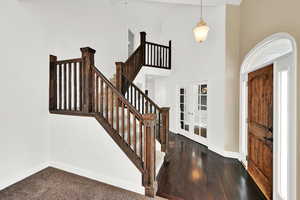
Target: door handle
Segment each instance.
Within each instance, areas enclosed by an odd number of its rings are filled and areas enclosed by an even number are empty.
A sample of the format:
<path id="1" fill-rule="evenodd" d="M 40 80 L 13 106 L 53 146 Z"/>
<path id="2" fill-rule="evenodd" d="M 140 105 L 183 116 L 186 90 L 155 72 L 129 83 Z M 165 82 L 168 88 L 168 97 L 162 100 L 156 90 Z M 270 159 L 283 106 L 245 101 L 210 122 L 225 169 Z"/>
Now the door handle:
<path id="1" fill-rule="evenodd" d="M 268 141 L 273 142 L 273 137 L 264 137 L 264 140 Z"/>

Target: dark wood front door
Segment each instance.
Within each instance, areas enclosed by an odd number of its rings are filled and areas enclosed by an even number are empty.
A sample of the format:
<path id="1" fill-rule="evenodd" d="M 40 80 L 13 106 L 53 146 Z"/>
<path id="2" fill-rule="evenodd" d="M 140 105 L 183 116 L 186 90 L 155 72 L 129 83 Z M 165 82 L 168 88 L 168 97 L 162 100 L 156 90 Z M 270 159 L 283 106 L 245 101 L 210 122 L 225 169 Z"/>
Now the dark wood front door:
<path id="1" fill-rule="evenodd" d="M 249 73 L 248 80 L 248 171 L 267 198 L 268 199 L 272 199 L 273 171 L 273 64 L 253 72 Z"/>

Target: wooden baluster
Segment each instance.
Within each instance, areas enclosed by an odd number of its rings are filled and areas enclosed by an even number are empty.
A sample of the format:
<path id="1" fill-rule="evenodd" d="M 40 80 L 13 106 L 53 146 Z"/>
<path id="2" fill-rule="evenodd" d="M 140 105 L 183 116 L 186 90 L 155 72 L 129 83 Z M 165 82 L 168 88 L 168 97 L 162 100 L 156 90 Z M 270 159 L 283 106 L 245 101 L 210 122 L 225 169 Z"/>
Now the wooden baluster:
<path id="1" fill-rule="evenodd" d="M 118 135 L 119 133 L 119 109 L 120 103 L 119 98 L 120 97 L 116 96 L 116 102 L 118 102 L 116 106 L 116 128 Z"/>
<path id="2" fill-rule="evenodd" d="M 95 93 L 96 97 L 96 112 L 99 112 L 99 103 L 100 105 L 99 100 L 99 78 L 100 77 L 96 76 L 96 81 L 95 79 L 96 83 L 95 81 L 96 87 L 96 95 Z"/>
<path id="3" fill-rule="evenodd" d="M 157 127 L 158 132 L 158 136 L 156 137 L 158 137 L 161 144 L 162 141 L 162 131 L 164 131 L 160 128 L 162 127 L 161 124 L 162 122 L 161 117 L 161 113 L 159 110 L 158 115 L 158 129 Z"/>
<path id="4" fill-rule="evenodd" d="M 141 108 L 140 110 L 140 92 L 138 90 L 138 110 L 140 113 Z"/>
<path id="5" fill-rule="evenodd" d="M 146 46 L 145 50 L 146 54 L 144 55 L 146 56 L 145 65 L 148 65 L 149 61 L 149 44 L 146 43 L 146 44 L 145 48 Z"/>
<path id="6" fill-rule="evenodd" d="M 171 62 L 172 56 L 171 58 L 172 53 L 171 55 L 172 51 L 172 43 L 170 39 L 169 44 L 169 62 L 168 69 L 171 69 Z"/>
<path id="7" fill-rule="evenodd" d="M 73 96 L 74 100 L 74 109 L 75 111 L 79 110 L 77 108 L 77 89 L 78 91 L 77 86 L 77 64 L 75 61 L 74 65 L 74 69 L 73 67 L 74 71 L 73 69 L 74 73 L 73 83 L 74 85 L 74 98 Z"/>
<path id="8" fill-rule="evenodd" d="M 158 64 L 160 68 L 161 66 L 161 48 L 162 47 L 158 46 L 158 52 L 157 50 L 158 60 Z"/>
<path id="9" fill-rule="evenodd" d="M 148 100 L 146 98 L 145 105 L 145 114 L 149 113 L 148 112 Z"/>
<path id="10" fill-rule="evenodd" d="M 164 67 L 164 63 L 165 59 L 164 61 L 165 48 L 163 47 L 162 46 L 161 59 L 161 63 L 162 61 L 161 66 Z"/>
<path id="11" fill-rule="evenodd" d="M 122 121 L 121 119 L 122 125 L 122 138 L 125 139 L 125 113 L 124 104 L 122 101 Z"/>
<path id="12" fill-rule="evenodd" d="M 143 161 L 143 125 L 141 119 L 139 122 L 139 138 L 140 144 L 139 142 L 140 156 Z"/>
<path id="13" fill-rule="evenodd" d="M 64 99 L 63 97 L 64 101 L 64 105 L 63 103 L 64 107 L 64 110 L 67 110 L 67 79 L 66 81 L 67 77 L 67 70 L 66 72 L 67 67 L 66 65 L 68 64 L 64 64 L 63 67 L 64 72 L 64 76 L 63 80 L 64 79 L 63 83 L 64 89 L 64 93 L 63 91 L 64 95 Z"/>
<path id="14" fill-rule="evenodd" d="M 93 94 L 90 94 L 90 96 L 92 100 L 89 102 L 92 104 L 91 108 L 92 112 L 95 112 L 96 110 L 96 99 L 95 95 L 96 91 L 95 93 L 96 87 L 95 89 L 96 85 L 96 74 L 93 66 L 91 69 L 91 79 L 90 81 L 92 82 L 90 90 L 91 91 L 89 92 Z"/>
<path id="15" fill-rule="evenodd" d="M 80 73 L 79 76 L 79 98 L 80 104 L 79 108 L 80 106 L 80 111 L 83 111 L 83 91 L 84 87 L 82 86 L 84 86 L 83 79 L 83 64 L 81 60 L 80 64 L 79 68 L 80 66 L 79 73 Z"/>
<path id="16" fill-rule="evenodd" d="M 104 95 L 103 97 L 104 93 L 103 80 L 101 77 L 100 84 L 100 112 L 103 117 L 103 111 L 104 99 Z"/>
<path id="17" fill-rule="evenodd" d="M 132 116 L 134 117 L 133 126 L 133 138 L 134 152 L 137 152 L 136 135 L 136 116 Z"/>
<path id="18" fill-rule="evenodd" d="M 84 98 L 83 107 L 83 112 L 87 113 L 92 112 L 93 112 L 94 102 L 94 77 L 92 71 L 94 64 L 94 55 L 96 52 L 95 50 L 89 47 L 85 47 L 80 49 L 82 53 L 83 65 L 83 76 L 84 80 L 83 84 L 83 100 Z"/>
<path id="19" fill-rule="evenodd" d="M 161 107 L 162 120 L 162 124 L 160 132 L 161 146 L 161 151 L 166 153 L 166 154 L 168 153 L 169 141 L 169 114 L 170 108 L 168 107 L 163 107 L 162 109 Z"/>
<path id="20" fill-rule="evenodd" d="M 130 85 L 130 102 L 133 106 L 133 96 L 132 85 Z"/>
<path id="21" fill-rule="evenodd" d="M 153 45 L 151 43 L 151 65 L 154 65 L 154 58 L 153 49 Z"/>
<path id="22" fill-rule="evenodd" d="M 72 110 L 72 102 L 71 104 L 72 100 L 72 86 L 71 88 L 72 80 L 72 63 L 69 63 L 68 79 L 68 106 L 69 110 Z"/>
<path id="23" fill-rule="evenodd" d="M 111 117 L 110 116 L 111 120 L 111 127 L 114 128 L 114 94 L 112 88 L 111 90 L 111 102 L 110 103 L 111 109 L 110 113 Z"/>
<path id="24" fill-rule="evenodd" d="M 164 49 L 164 67 L 167 68 L 167 53 L 168 51 L 167 50 L 169 49 L 165 48 Z"/>
<path id="25" fill-rule="evenodd" d="M 155 44 L 154 49 L 154 54 L 155 60 L 154 58 L 155 62 L 154 65 L 157 66 L 158 66 L 158 58 L 157 54 L 158 50 L 158 48 Z"/>
<path id="26" fill-rule="evenodd" d="M 56 61 L 57 63 L 57 57 L 53 55 L 50 55 L 49 58 L 49 76 L 50 74 L 49 81 L 49 111 L 56 110 L 57 110 L 57 66 Z"/>
<path id="27" fill-rule="evenodd" d="M 108 86 L 109 85 L 105 84 L 105 117 L 108 121 L 109 120 L 108 111 L 109 104 L 108 99 L 108 94 L 109 96 L 108 90 Z"/>
<path id="28" fill-rule="evenodd" d="M 122 62 L 117 62 L 116 65 L 116 87 L 119 92 L 122 92 L 122 70 L 124 67 L 124 63 Z"/>
<path id="29" fill-rule="evenodd" d="M 145 109 L 144 111 L 145 107 L 145 99 L 143 95 L 142 97 L 142 114 L 145 114 Z"/>
<path id="30" fill-rule="evenodd" d="M 130 147 L 131 145 L 131 134 L 130 123 L 131 125 L 130 116 L 130 110 L 127 106 L 127 135 L 128 133 L 127 138 L 127 142 Z"/>
<path id="31" fill-rule="evenodd" d="M 62 68 L 61 64 L 59 64 L 55 66 L 58 68 L 58 109 L 61 110 L 62 108 Z"/>
<path id="32" fill-rule="evenodd" d="M 134 88 L 134 107 L 137 108 L 137 99 L 136 92 L 136 88 Z"/>
<path id="33" fill-rule="evenodd" d="M 145 63 L 145 59 L 146 43 L 146 32 L 141 32 L 140 35 L 141 55 L 141 57 L 142 63 L 140 64 L 144 65 Z"/>
<path id="34" fill-rule="evenodd" d="M 155 114 L 145 114 L 144 116 L 143 114 L 144 128 L 144 136 L 145 134 L 144 140 L 144 144 L 145 148 L 144 153 L 144 160 L 145 172 L 143 176 L 143 185 L 145 188 L 145 195 L 150 197 L 154 197 L 155 195 L 155 179 L 156 181 L 155 174 L 155 145 L 155 121 L 156 117 Z"/>

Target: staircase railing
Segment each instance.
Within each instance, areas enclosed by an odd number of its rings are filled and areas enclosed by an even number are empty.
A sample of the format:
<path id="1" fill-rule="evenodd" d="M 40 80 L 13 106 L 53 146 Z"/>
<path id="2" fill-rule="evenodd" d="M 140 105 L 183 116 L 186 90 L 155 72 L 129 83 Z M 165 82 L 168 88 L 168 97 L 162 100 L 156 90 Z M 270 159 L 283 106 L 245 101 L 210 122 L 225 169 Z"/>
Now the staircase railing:
<path id="1" fill-rule="evenodd" d="M 127 77 L 128 81 L 133 81 L 142 67 L 143 66 L 151 67 L 170 70 L 171 68 L 171 64 L 172 58 L 171 60 L 172 43 L 173 42 L 169 41 L 169 46 L 167 46 L 146 41 L 146 33 L 141 31 L 140 36 L 140 44 L 139 46 L 134 52 L 127 60 L 125 63 L 118 63 L 123 66 L 122 67 L 122 74 Z M 126 85 L 123 85 L 124 88 L 127 89 Z"/>
<path id="2" fill-rule="evenodd" d="M 50 74 L 49 109 L 52 112 L 60 111 L 61 112 L 67 112 L 77 114 L 84 114 L 84 106 L 83 108 L 85 92 L 83 88 L 84 83 L 83 82 L 83 76 L 84 72 L 83 63 L 83 59 L 79 58 L 67 60 L 63 60 L 57 61 L 57 57 L 50 55 Z"/>
<path id="3" fill-rule="evenodd" d="M 171 45 L 172 45 L 170 40 L 169 42 L 169 46 L 167 46 L 159 44 L 149 42 L 145 42 L 145 45 L 143 46 L 145 49 L 145 56 L 143 65 L 146 66 L 164 69 L 171 69 L 171 49 L 172 49 Z"/>
<path id="4" fill-rule="evenodd" d="M 145 189 L 145 195 L 152 197 L 155 195 L 155 151 L 156 119 L 156 115 L 149 113 L 140 113 L 122 94 L 94 65 L 94 55 L 96 51 L 88 47 L 81 49 L 82 57 L 74 59 L 58 61 L 56 56 L 50 56 L 49 109 L 50 113 L 84 116 L 93 116 L 100 123 L 118 145 L 141 172 L 143 176 L 142 182 Z"/>
<path id="5" fill-rule="evenodd" d="M 170 108 L 169 107 L 165 107 L 161 108 L 150 98 L 132 82 L 127 79 L 123 74 L 122 77 L 122 84 L 124 84 L 128 85 L 128 89 L 126 93 L 125 94 L 125 98 L 129 101 L 131 105 L 133 105 L 138 112 L 144 114 L 155 114 L 156 116 L 157 121 L 156 126 L 157 129 L 156 134 L 156 138 L 161 144 L 162 152 L 167 152 L 168 150 L 167 148 L 169 131 L 169 112 Z M 119 85 L 119 83 L 116 84 Z"/>

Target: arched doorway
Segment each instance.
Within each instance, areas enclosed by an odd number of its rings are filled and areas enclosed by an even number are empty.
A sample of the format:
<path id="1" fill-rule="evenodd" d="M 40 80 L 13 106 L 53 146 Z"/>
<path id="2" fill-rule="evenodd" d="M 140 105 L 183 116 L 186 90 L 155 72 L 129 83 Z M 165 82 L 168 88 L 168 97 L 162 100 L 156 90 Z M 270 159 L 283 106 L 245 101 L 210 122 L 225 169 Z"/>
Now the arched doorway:
<path id="1" fill-rule="evenodd" d="M 273 65 L 273 100 L 273 146 L 273 199 L 278 200 L 296 200 L 296 143 L 297 139 L 296 132 L 296 93 L 297 73 L 296 69 L 297 63 L 297 48 L 295 40 L 292 36 L 286 33 L 277 33 L 267 38 L 255 46 L 246 56 L 242 64 L 240 75 L 240 149 L 241 159 L 246 168 L 248 167 L 247 156 L 248 158 L 248 74 L 263 68 L 271 64 Z"/>

